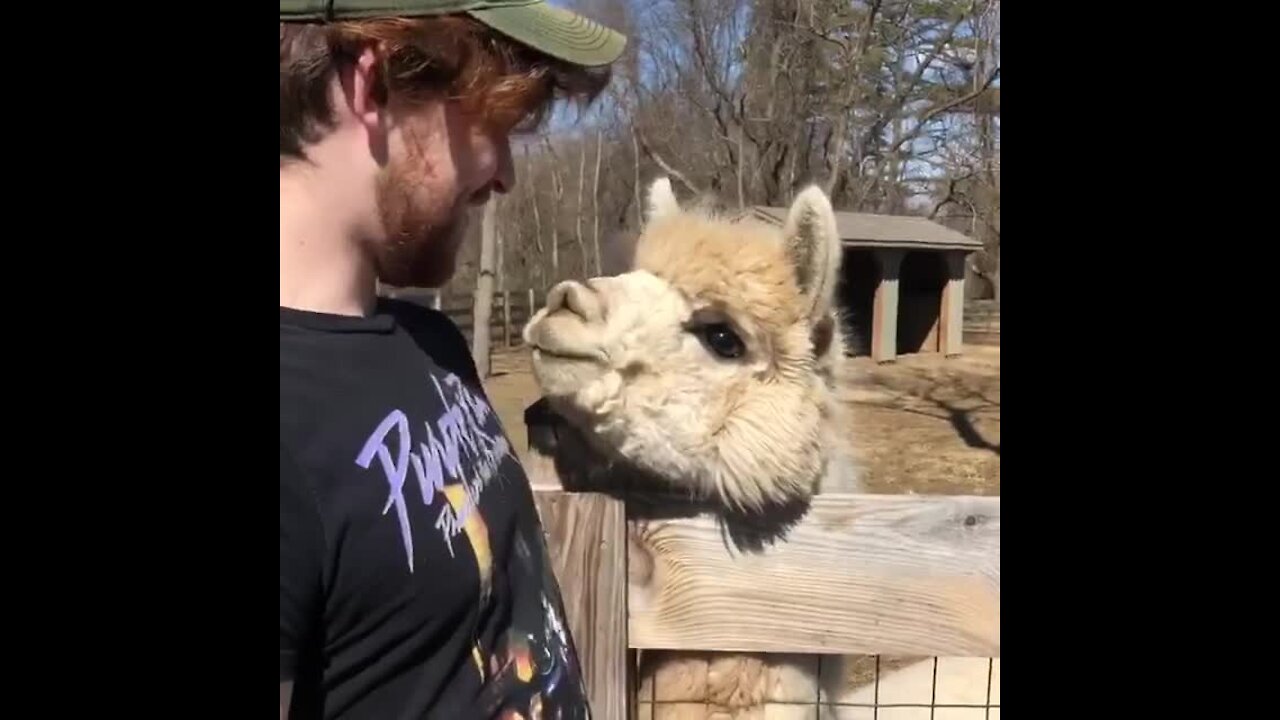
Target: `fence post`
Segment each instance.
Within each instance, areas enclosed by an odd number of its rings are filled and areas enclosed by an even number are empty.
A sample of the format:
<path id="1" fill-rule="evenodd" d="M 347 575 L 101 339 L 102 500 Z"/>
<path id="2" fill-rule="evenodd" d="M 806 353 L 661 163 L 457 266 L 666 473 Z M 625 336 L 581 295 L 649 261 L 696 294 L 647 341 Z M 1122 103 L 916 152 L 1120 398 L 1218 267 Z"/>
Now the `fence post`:
<path id="1" fill-rule="evenodd" d="M 510 292 L 503 289 L 502 296 L 504 331 L 504 347 L 507 348 L 511 347 L 511 324 L 510 301 Z"/>
<path id="2" fill-rule="evenodd" d="M 527 297 L 528 307 L 524 325 L 522 325 L 521 337 L 523 340 L 523 327 L 528 325 L 532 319 L 536 309 L 535 299 L 536 300 L 534 288 L 531 287 L 527 289 L 528 299 Z"/>
<path id="3" fill-rule="evenodd" d="M 489 378 L 492 374 L 492 360 L 491 335 L 492 309 L 495 293 L 494 281 L 495 279 L 497 220 L 496 216 L 497 196 L 491 196 L 485 206 L 482 217 L 480 259 L 474 294 L 472 333 L 472 355 L 480 377 Z"/>
<path id="4" fill-rule="evenodd" d="M 549 412 L 543 400 L 526 408 L 524 418 L 528 435 L 526 471 L 543 528 L 555 575 L 559 583 L 570 630 L 582 664 L 593 715 L 604 720 L 634 717 L 628 710 L 634 696 L 631 686 L 634 676 L 629 670 L 627 587 L 628 583 L 628 530 L 625 499 L 601 493 L 566 491 L 555 467 L 554 451 L 546 445 L 561 420 Z"/>

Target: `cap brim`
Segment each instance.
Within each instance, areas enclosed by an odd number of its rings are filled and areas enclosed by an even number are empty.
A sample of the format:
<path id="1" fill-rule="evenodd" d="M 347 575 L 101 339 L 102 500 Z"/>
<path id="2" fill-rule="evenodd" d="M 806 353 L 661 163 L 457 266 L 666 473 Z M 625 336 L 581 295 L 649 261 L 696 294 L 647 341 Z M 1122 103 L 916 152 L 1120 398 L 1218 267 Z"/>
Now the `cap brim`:
<path id="1" fill-rule="evenodd" d="M 489 8 L 467 11 L 470 15 L 497 31 L 548 55 L 572 64 L 589 67 L 609 65 L 619 58 L 625 48 L 627 40 L 624 35 L 574 12 L 542 1 L 532 4 Z"/>

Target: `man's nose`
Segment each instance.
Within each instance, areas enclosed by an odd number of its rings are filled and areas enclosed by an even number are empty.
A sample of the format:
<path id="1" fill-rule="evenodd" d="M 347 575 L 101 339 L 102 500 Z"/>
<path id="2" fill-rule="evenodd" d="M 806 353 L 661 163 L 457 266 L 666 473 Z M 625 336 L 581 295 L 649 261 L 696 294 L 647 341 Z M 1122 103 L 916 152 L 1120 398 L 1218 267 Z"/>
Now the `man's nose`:
<path id="1" fill-rule="evenodd" d="M 564 311 L 573 313 L 589 324 L 603 321 L 605 308 L 603 295 L 581 283 L 567 279 L 557 284 L 549 291 L 546 306 L 549 314 Z"/>

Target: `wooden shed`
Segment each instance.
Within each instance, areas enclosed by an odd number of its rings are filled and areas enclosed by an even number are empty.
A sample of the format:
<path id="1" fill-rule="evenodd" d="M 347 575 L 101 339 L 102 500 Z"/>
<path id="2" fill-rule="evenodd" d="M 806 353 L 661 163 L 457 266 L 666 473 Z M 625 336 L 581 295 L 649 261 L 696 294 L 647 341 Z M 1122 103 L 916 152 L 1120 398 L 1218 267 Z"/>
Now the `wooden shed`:
<path id="1" fill-rule="evenodd" d="M 968 255 L 982 249 L 982 242 L 923 217 L 844 212 L 836 211 L 836 219 L 845 254 L 840 292 L 851 352 L 856 355 L 869 355 L 879 362 L 891 361 L 901 354 L 932 352 L 958 356 L 962 347 L 965 267 Z M 780 226 L 786 219 L 787 208 L 756 206 L 741 215 Z"/>

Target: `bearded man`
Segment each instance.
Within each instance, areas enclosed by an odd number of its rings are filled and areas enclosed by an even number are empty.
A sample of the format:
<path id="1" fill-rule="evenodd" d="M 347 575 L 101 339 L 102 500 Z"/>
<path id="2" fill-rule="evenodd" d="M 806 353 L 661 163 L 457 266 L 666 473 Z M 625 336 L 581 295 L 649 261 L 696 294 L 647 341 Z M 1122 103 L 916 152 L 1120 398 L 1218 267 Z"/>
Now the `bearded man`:
<path id="1" fill-rule="evenodd" d="M 442 313 L 377 296 L 379 284 L 437 288 L 452 276 L 470 209 L 514 187 L 510 135 L 537 126 L 557 99 L 593 100 L 604 86 L 626 38 L 597 23 L 539 0 L 280 0 L 280 319 L 281 451 L 280 598 L 281 718 L 395 718 L 590 717 L 583 682 L 527 479 L 484 391 L 461 332 Z"/>

